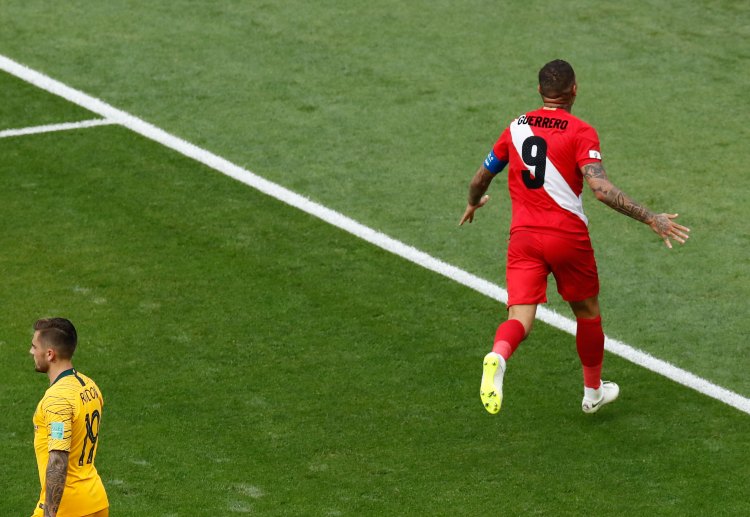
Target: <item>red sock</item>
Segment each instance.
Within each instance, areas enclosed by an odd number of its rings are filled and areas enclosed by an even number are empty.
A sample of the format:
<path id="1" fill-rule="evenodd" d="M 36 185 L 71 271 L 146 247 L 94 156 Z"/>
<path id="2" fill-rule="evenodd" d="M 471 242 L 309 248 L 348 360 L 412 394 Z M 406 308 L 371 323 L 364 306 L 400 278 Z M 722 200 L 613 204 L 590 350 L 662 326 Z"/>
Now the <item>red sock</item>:
<path id="1" fill-rule="evenodd" d="M 592 319 L 577 319 L 577 323 L 576 342 L 578 354 L 583 368 L 584 384 L 587 387 L 596 389 L 600 387 L 602 366 L 604 351 L 604 336 L 600 315 Z"/>
<path id="2" fill-rule="evenodd" d="M 521 342 L 525 337 L 525 329 L 523 325 L 519 320 L 514 319 L 510 319 L 500 324 L 496 332 L 493 349 L 493 352 L 500 354 L 507 361 L 515 351 Z"/>

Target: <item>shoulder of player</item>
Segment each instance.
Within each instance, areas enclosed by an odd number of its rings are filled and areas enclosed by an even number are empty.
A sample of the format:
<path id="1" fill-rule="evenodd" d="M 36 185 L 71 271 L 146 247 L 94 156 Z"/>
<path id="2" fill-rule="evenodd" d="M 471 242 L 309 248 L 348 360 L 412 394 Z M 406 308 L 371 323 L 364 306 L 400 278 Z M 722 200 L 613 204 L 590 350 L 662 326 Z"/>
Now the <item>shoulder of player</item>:
<path id="1" fill-rule="evenodd" d="M 79 387 L 72 386 L 67 389 L 62 389 L 45 395 L 39 406 L 39 411 L 44 414 L 48 414 L 71 415 L 75 420 L 86 405 L 97 401 L 102 407 L 104 404 L 103 398 L 98 389 L 94 384 L 88 384 L 84 387 L 78 386 Z"/>
<path id="2" fill-rule="evenodd" d="M 78 403 L 77 399 L 78 395 L 78 391 L 62 386 L 56 384 L 49 388 L 40 402 L 39 408 L 43 413 L 60 414 L 69 414 L 74 413 Z"/>
<path id="3" fill-rule="evenodd" d="M 56 382 L 48 388 L 42 400 L 43 404 L 47 405 L 54 402 L 56 400 L 67 399 L 71 399 L 77 396 L 78 388 L 80 384 L 76 382 L 75 384 L 72 383 L 66 378 Z"/>
<path id="4" fill-rule="evenodd" d="M 595 130 L 593 126 L 585 120 L 571 113 L 566 112 L 567 117 L 568 117 L 578 130 Z"/>

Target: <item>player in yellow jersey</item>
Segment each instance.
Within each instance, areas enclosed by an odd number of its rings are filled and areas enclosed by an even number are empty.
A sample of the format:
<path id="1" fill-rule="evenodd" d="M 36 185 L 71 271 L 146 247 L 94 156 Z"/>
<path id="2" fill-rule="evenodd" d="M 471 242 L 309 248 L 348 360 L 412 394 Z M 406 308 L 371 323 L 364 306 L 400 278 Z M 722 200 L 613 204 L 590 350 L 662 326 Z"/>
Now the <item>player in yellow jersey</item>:
<path id="1" fill-rule="evenodd" d="M 73 368 L 72 359 L 77 343 L 77 332 L 72 323 L 64 318 L 39 319 L 35 324 L 30 353 L 33 357 L 36 371 L 47 374 L 51 384 L 36 409 L 33 419 L 34 429 L 34 444 L 41 486 L 41 494 L 32 517 L 109 517 L 109 503 L 102 481 L 94 465 L 102 416 L 103 400 L 100 390 L 93 381 Z"/>

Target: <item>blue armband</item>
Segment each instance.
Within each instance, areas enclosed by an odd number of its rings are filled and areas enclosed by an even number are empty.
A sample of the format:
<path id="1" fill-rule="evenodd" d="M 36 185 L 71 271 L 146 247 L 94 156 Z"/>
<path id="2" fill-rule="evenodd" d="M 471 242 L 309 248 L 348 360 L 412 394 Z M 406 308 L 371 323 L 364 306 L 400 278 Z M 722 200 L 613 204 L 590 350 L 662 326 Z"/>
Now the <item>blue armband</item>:
<path id="1" fill-rule="evenodd" d="M 487 170 L 493 174 L 496 174 L 500 172 L 504 169 L 508 162 L 500 160 L 495 156 L 494 151 L 491 150 L 484 161 L 484 166 Z"/>

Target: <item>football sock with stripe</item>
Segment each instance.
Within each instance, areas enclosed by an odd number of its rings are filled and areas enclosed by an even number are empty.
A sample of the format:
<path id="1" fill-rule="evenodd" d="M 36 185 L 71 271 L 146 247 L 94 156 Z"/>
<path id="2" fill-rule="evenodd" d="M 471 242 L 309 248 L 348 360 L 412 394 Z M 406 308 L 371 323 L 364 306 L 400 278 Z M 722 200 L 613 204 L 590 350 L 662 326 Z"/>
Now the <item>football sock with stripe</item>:
<path id="1" fill-rule="evenodd" d="M 513 319 L 509 319 L 498 326 L 495 337 L 493 351 L 501 356 L 507 361 L 515 351 L 525 336 L 525 329 L 523 325 L 519 320 Z"/>

